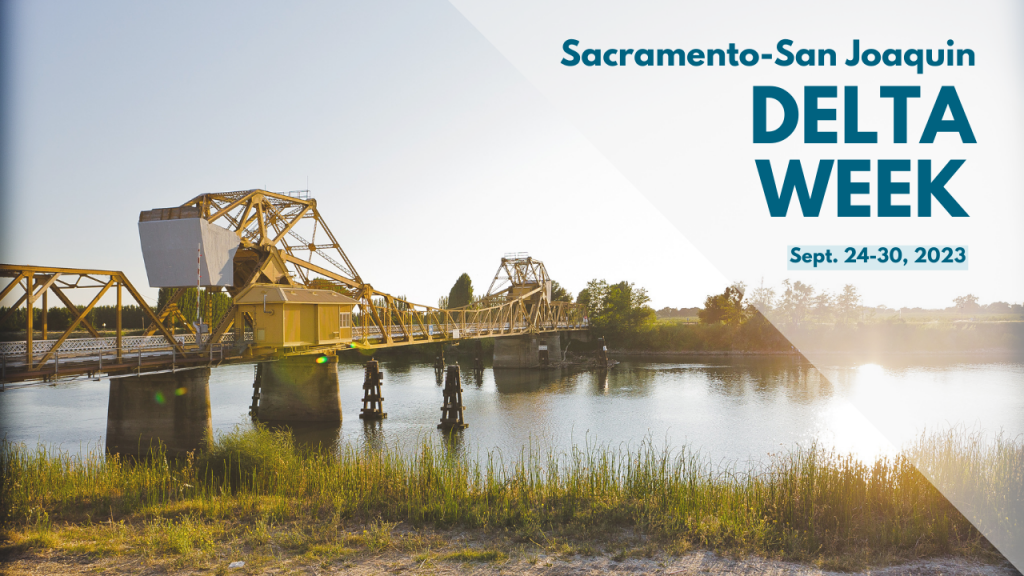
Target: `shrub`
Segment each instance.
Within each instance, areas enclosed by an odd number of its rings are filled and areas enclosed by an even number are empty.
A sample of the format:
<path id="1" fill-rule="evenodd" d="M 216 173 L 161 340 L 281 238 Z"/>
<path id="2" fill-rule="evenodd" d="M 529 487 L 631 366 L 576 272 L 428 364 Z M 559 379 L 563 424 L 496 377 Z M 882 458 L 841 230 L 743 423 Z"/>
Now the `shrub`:
<path id="1" fill-rule="evenodd" d="M 237 425 L 233 431 L 219 435 L 213 445 L 199 456 L 199 469 L 206 475 L 212 476 L 222 484 L 226 482 L 232 491 L 236 491 L 242 486 L 273 492 L 272 485 L 282 480 L 285 476 L 286 471 L 297 468 L 298 456 L 295 451 L 290 430 L 272 431 L 263 424 L 258 423 L 253 427 Z"/>

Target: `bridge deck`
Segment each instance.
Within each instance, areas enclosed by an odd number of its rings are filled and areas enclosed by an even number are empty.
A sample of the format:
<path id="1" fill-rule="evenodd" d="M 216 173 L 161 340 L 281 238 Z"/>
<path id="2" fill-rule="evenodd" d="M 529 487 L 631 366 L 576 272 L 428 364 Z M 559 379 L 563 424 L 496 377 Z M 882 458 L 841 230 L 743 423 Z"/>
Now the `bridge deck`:
<path id="1" fill-rule="evenodd" d="M 457 340 L 585 330 L 587 325 L 562 322 L 549 324 L 531 332 L 529 324 L 520 324 L 464 323 L 457 326 L 427 325 L 427 334 L 418 326 L 406 329 L 399 325 L 388 326 L 392 341 L 386 339 L 378 327 L 353 327 L 353 344 L 291 348 L 278 351 L 264 351 L 254 345 L 252 332 L 246 333 L 240 342 L 235 342 L 235 333 L 225 333 L 218 343 L 209 344 L 209 335 L 203 334 L 201 347 L 193 334 L 174 335 L 175 341 L 186 351 L 185 355 L 178 354 L 165 336 L 122 336 L 122 347 L 119 359 L 115 337 L 95 338 L 70 338 L 63 341 L 55 353 L 43 361 L 58 340 L 33 341 L 33 367 L 27 367 L 27 345 L 25 341 L 0 342 L 0 382 L 8 383 L 40 379 L 54 379 L 76 374 L 92 374 L 141 373 L 194 366 L 260 362 L 274 359 L 282 355 L 301 355 L 353 348 L 375 349 L 429 343 L 443 343 Z"/>

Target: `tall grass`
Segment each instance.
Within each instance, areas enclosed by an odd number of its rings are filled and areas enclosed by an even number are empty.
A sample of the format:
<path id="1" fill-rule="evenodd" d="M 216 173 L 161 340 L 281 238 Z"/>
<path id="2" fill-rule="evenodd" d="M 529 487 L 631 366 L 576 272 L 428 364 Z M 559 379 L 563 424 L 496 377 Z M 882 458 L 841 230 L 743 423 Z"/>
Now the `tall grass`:
<path id="1" fill-rule="evenodd" d="M 955 429 L 935 434 L 924 434 L 909 451 L 909 456 L 916 465 L 971 522 L 1016 565 L 1024 564 L 1024 441 L 1019 437 L 1011 439 L 1000 434 L 990 441 L 980 432 L 969 432 L 963 429 Z"/>
<path id="2" fill-rule="evenodd" d="M 814 445 L 769 456 L 755 468 L 720 468 L 695 451 L 659 449 L 648 441 L 634 448 L 578 447 L 565 452 L 528 450 L 507 461 L 495 452 L 479 460 L 457 455 L 437 442 L 424 442 L 412 451 L 391 447 L 373 451 L 346 446 L 335 452 L 293 450 L 289 434 L 258 427 L 221 436 L 209 451 L 178 462 L 158 454 L 137 464 L 95 451 L 79 455 L 6 443 L 0 451 L 0 504 L 8 530 L 28 530 L 39 522 L 79 524 L 95 520 L 148 522 L 150 526 L 170 518 L 190 522 L 235 519 L 245 523 L 258 544 L 260 523 L 294 521 L 311 525 L 342 520 L 509 530 L 523 540 L 538 540 L 553 531 L 585 538 L 628 527 L 662 541 L 683 541 L 711 548 L 789 558 L 853 555 L 916 557 L 949 553 L 973 554 L 985 548 L 983 537 L 911 463 L 932 458 L 974 479 L 978 470 L 1006 470 L 987 476 L 999 482 L 1019 482 L 1022 474 L 1021 443 L 1004 441 L 1008 450 L 983 457 L 967 450 L 952 437 L 929 437 L 895 458 L 882 458 L 869 465 Z M 164 545 L 173 549 L 208 546 L 207 541 L 176 540 Z"/>

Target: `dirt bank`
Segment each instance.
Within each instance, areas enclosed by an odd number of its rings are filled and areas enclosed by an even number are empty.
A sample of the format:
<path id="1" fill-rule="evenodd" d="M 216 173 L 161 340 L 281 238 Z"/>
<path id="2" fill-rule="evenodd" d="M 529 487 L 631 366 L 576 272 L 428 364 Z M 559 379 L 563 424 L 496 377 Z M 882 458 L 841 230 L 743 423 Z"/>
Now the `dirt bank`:
<path id="1" fill-rule="evenodd" d="M 418 530 L 403 530 L 398 525 L 388 537 L 373 544 L 367 540 L 368 533 L 355 530 L 350 541 L 334 546 L 310 547 L 305 550 L 288 550 L 275 545 L 258 545 L 242 540 L 218 543 L 214 552 L 198 556 L 162 555 L 147 549 L 108 550 L 102 554 L 74 554 L 67 551 L 23 549 L 7 545 L 0 559 L 0 574 L 14 576 L 52 574 L 174 575 L 329 574 L 425 574 L 530 575 L 643 574 L 706 575 L 833 575 L 848 574 L 937 576 L 942 575 L 1010 576 L 1021 574 L 1004 562 L 993 564 L 955 557 L 921 560 L 879 559 L 875 562 L 853 559 L 796 563 L 752 557 L 726 557 L 707 550 L 666 549 L 664 542 L 658 545 L 627 533 L 592 545 L 553 539 L 541 543 L 525 542 L 481 532 Z M 243 567 L 230 567 L 232 562 L 245 562 Z"/>

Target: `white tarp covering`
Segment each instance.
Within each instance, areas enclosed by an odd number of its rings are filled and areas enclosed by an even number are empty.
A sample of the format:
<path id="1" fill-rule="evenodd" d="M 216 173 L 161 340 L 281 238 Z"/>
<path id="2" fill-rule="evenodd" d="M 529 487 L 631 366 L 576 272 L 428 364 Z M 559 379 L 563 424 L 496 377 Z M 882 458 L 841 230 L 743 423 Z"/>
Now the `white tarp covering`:
<path id="1" fill-rule="evenodd" d="M 171 288 L 197 286 L 197 257 L 201 255 L 198 264 L 200 275 L 199 283 L 203 286 L 233 286 L 233 258 L 240 242 L 234 232 L 208 222 L 201 217 L 139 222 L 139 233 L 150 287 L 166 287 Z"/>

